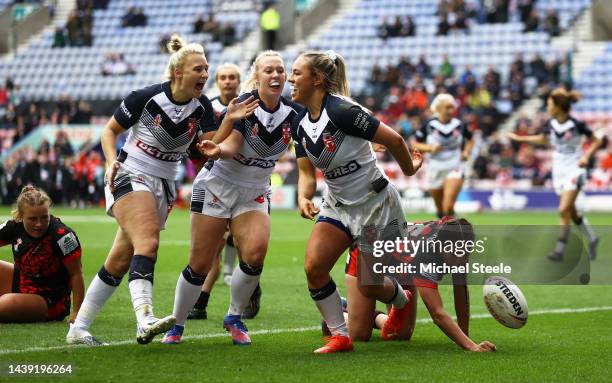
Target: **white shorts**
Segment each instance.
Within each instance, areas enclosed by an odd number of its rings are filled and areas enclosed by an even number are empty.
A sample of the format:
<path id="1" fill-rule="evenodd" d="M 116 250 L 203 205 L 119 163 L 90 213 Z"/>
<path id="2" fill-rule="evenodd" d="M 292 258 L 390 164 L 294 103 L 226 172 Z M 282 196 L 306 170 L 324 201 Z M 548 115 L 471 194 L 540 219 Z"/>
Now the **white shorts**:
<path id="1" fill-rule="evenodd" d="M 448 169 L 436 169 L 428 168 L 426 180 L 427 180 L 428 189 L 441 189 L 443 186 L 445 180 L 450 179 L 464 179 L 464 170 L 462 164 L 460 166 Z"/>
<path id="2" fill-rule="evenodd" d="M 365 226 L 370 227 L 374 226 L 378 228 L 398 225 L 402 234 L 406 228 L 406 222 L 401 204 L 401 198 L 395 186 L 390 183 L 382 191 L 361 204 L 355 205 L 344 205 L 336 200 L 328 194 L 325 195 L 320 210 L 318 222 L 325 222 L 333 224 L 346 232 L 351 238 L 356 239 L 361 236 Z"/>
<path id="3" fill-rule="evenodd" d="M 250 211 L 259 211 L 270 214 L 270 188 L 260 189 L 255 189 L 238 186 L 227 181 L 220 177 L 213 175 L 206 169 L 202 169 L 194 181 L 191 203 L 191 211 L 197 213 L 219 218 L 224 218 L 231 219 Z"/>
<path id="4" fill-rule="evenodd" d="M 553 182 L 553 187 L 557 195 L 561 195 L 563 192 L 570 191 L 580 190 L 585 185 L 586 181 L 586 169 L 582 168 L 578 168 L 570 169 L 566 168 L 556 172 L 553 170 L 552 180 Z"/>
<path id="5" fill-rule="evenodd" d="M 146 191 L 152 193 L 157 203 L 157 211 L 160 224 L 160 229 L 164 229 L 168 215 L 174 205 L 176 198 L 176 191 L 174 181 L 167 180 L 129 169 L 125 164 L 122 163 L 116 174 L 114 181 L 115 191 L 111 193 L 109 186 L 105 186 L 106 211 L 109 216 L 114 217 L 112 210 L 114 203 L 129 193 L 136 191 Z"/>

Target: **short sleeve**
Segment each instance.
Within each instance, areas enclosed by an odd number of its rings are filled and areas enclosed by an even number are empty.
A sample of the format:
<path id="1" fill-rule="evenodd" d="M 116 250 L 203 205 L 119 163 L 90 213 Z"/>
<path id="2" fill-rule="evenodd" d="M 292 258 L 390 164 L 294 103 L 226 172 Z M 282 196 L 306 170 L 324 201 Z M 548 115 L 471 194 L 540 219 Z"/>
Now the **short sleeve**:
<path id="1" fill-rule="evenodd" d="M 416 141 L 422 143 L 426 142 L 427 136 L 427 130 L 429 121 L 426 121 L 419 129 L 415 131 L 415 135 Z"/>
<path id="2" fill-rule="evenodd" d="M 219 123 L 215 117 L 215 112 L 211 102 L 207 97 L 203 96 L 199 98 L 200 103 L 204 108 L 204 113 L 199 122 L 200 134 L 216 131 L 218 129 Z"/>
<path id="3" fill-rule="evenodd" d="M 143 90 L 130 92 L 130 95 L 126 97 L 115 111 L 113 116 L 118 123 L 126 130 L 132 127 L 139 119 L 148 99 L 148 93 Z"/>
<path id="4" fill-rule="evenodd" d="M 304 113 L 299 113 L 293 118 L 291 126 L 291 133 L 295 148 L 296 156 L 297 158 L 306 157 L 306 152 L 299 137 L 298 132 L 300 122 L 303 117 Z"/>
<path id="5" fill-rule="evenodd" d="M 0 247 L 11 243 L 16 234 L 16 227 L 17 225 L 15 221 L 11 220 L 3 222 L 0 226 Z"/>
<path id="6" fill-rule="evenodd" d="M 587 137 L 587 138 L 591 138 L 593 135 L 593 133 L 591 129 L 587 126 L 585 122 L 581 121 L 575 120 L 576 126 L 579 133 Z"/>
<path id="7" fill-rule="evenodd" d="M 340 130 L 349 135 L 359 137 L 371 142 L 381 122 L 371 115 L 361 107 L 346 101 L 339 104 L 330 114 L 329 110 L 328 113 L 333 122 Z"/>
<path id="8" fill-rule="evenodd" d="M 68 264 L 81 257 L 81 248 L 79 240 L 75 232 L 69 228 L 63 225 L 53 229 L 56 230 L 55 237 L 55 244 L 57 248 L 58 254 L 61 259 L 63 264 Z"/>

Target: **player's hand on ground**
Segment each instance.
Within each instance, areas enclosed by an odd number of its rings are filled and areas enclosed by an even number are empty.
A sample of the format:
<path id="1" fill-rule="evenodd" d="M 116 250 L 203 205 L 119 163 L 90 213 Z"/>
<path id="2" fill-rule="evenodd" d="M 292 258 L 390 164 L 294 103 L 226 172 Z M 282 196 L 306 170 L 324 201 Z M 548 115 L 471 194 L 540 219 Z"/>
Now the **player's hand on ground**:
<path id="1" fill-rule="evenodd" d="M 584 168 L 586 168 L 588 165 L 589 160 L 587 156 L 583 156 L 579 159 L 578 163 L 579 167 Z"/>
<path id="2" fill-rule="evenodd" d="M 470 351 L 479 352 L 495 352 L 496 350 L 496 346 L 492 343 L 488 341 L 484 341 L 479 344 L 478 344 L 476 348 Z"/>
<path id="3" fill-rule="evenodd" d="M 120 167 L 120 162 L 116 161 L 115 161 L 109 165 L 106 170 L 104 180 L 105 180 L 105 184 L 109 185 L 110 191 L 113 192 L 115 191 L 114 184 L 114 180 L 117 172 Z"/>
<path id="4" fill-rule="evenodd" d="M 300 211 L 300 215 L 304 218 L 308 219 L 313 220 L 314 218 L 319 212 L 320 211 L 314 204 L 311 200 L 305 198 L 301 198 L 298 202 L 298 206 Z"/>
<path id="5" fill-rule="evenodd" d="M 216 160 L 220 158 L 221 154 L 221 150 L 219 146 L 210 140 L 203 140 L 196 145 L 197 149 L 199 150 L 201 154 L 211 160 Z"/>
<path id="6" fill-rule="evenodd" d="M 256 110 L 259 105 L 259 101 L 253 96 L 251 96 L 243 101 L 238 103 L 238 98 L 232 99 L 228 105 L 226 112 L 226 116 L 232 120 L 239 120 L 245 118 L 249 116 Z"/>

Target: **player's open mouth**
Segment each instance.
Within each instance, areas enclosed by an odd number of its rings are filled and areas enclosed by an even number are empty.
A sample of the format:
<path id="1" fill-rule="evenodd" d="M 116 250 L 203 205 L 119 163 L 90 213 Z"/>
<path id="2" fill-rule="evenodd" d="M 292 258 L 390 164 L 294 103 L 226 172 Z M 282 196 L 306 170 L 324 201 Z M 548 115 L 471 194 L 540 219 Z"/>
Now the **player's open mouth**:
<path id="1" fill-rule="evenodd" d="M 269 86 L 273 89 L 280 89 L 281 85 L 280 82 L 276 81 L 271 81 L 273 82 L 270 82 Z"/>
<path id="2" fill-rule="evenodd" d="M 204 86 L 204 82 L 198 82 L 195 87 L 196 90 L 200 92 L 202 91 Z"/>

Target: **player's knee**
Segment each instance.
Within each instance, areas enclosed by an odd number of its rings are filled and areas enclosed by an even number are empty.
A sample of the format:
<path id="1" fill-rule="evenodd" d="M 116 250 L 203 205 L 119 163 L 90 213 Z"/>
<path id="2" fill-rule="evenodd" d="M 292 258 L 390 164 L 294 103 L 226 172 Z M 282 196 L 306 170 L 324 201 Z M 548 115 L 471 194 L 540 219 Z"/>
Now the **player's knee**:
<path id="1" fill-rule="evenodd" d="M 151 237 L 150 238 L 142 239 L 135 250 L 135 253 L 143 255 L 151 258 L 156 259 L 159 246 L 159 238 Z"/>
<path id="2" fill-rule="evenodd" d="M 377 299 L 380 288 L 379 286 L 375 286 L 365 285 L 358 284 L 358 288 L 361 294 L 366 297 L 368 298 Z"/>
<path id="3" fill-rule="evenodd" d="M 559 210 L 559 214 L 564 218 L 571 218 L 572 212 L 572 207 L 570 206 L 560 206 Z"/>
<path id="4" fill-rule="evenodd" d="M 241 249 L 240 253 L 243 260 L 247 263 L 254 266 L 262 266 L 264 262 L 265 256 L 267 252 L 267 243 L 261 243 L 257 244 L 253 244 Z"/>
<path id="5" fill-rule="evenodd" d="M 400 333 L 396 338 L 396 339 L 405 341 L 409 341 L 411 338 L 413 334 L 414 329 L 410 329 L 408 330 Z"/>
<path id="6" fill-rule="evenodd" d="M 189 265 L 193 271 L 197 273 L 202 275 L 206 275 L 210 270 L 212 266 L 212 264 L 211 260 L 206 259 L 202 259 L 205 257 L 199 257 L 201 258 L 190 259 L 189 264 Z"/>
<path id="7" fill-rule="evenodd" d="M 317 262 L 315 262 L 312 260 L 307 260 L 304 265 L 305 273 L 309 282 L 315 282 L 315 284 L 320 281 L 329 279 L 329 271 Z"/>

